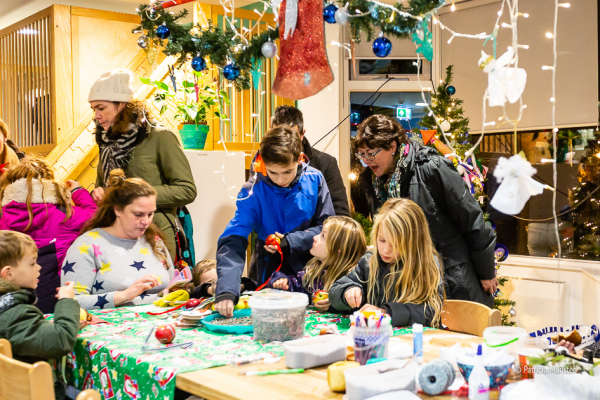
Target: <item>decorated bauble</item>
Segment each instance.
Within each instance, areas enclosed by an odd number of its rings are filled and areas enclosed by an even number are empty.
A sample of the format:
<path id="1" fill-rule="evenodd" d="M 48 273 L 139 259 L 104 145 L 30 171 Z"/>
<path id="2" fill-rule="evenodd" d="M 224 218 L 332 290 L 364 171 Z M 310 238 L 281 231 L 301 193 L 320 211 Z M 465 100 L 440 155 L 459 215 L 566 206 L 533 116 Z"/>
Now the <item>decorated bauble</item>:
<path id="1" fill-rule="evenodd" d="M 328 293 L 322 290 L 319 290 L 313 294 L 313 302 L 316 303 L 316 302 L 328 299 Z"/>
<path id="2" fill-rule="evenodd" d="M 515 309 L 511 307 L 511 308 L 508 313 L 510 317 L 514 317 L 518 314 L 517 313 Z"/>
<path id="3" fill-rule="evenodd" d="M 174 339 L 176 335 L 176 332 L 174 326 L 170 324 L 166 324 L 168 325 L 164 325 L 160 326 L 156 329 L 155 336 L 157 340 L 163 344 L 167 344 L 171 343 Z"/>
<path id="4" fill-rule="evenodd" d="M 350 117 L 350 121 L 352 126 L 356 126 L 360 125 L 361 121 L 361 114 L 358 112 L 353 112 Z"/>
<path id="5" fill-rule="evenodd" d="M 139 47 L 143 49 L 147 48 L 148 45 L 147 38 L 146 36 L 142 36 L 138 39 L 137 43 Z"/>
<path id="6" fill-rule="evenodd" d="M 281 239 L 277 236 L 275 234 L 271 234 L 266 238 L 265 243 L 267 245 L 271 245 L 276 246 L 280 244 L 281 243 Z"/>
<path id="7" fill-rule="evenodd" d="M 374 40 L 372 47 L 374 54 L 378 57 L 384 58 L 390 54 L 392 48 L 392 44 L 390 40 L 382 35 Z"/>
<path id="8" fill-rule="evenodd" d="M 445 120 L 443 121 L 442 121 L 440 125 L 442 129 L 444 132 L 448 132 L 451 128 L 451 123 Z"/>
<path id="9" fill-rule="evenodd" d="M 197 307 L 199 304 L 200 306 L 200 300 L 196 298 L 192 298 L 186 302 L 185 307 L 187 309 L 191 309 Z"/>
<path id="10" fill-rule="evenodd" d="M 193 70 L 197 72 L 203 71 L 206 67 L 207 65 L 205 60 L 201 56 L 197 56 L 192 59 L 191 65 Z"/>
<path id="11" fill-rule="evenodd" d="M 160 25 L 156 30 L 156 35 L 161 39 L 167 39 L 170 35 L 170 29 L 164 24 L 162 25 Z"/>
<path id="12" fill-rule="evenodd" d="M 338 7 L 333 4 L 330 4 L 323 8 L 323 15 L 324 21 L 331 24 L 335 24 L 336 22 L 335 15 L 338 10 Z"/>
<path id="13" fill-rule="evenodd" d="M 91 322 L 92 318 L 92 315 L 87 312 L 88 311 L 80 307 L 80 322 Z"/>
<path id="14" fill-rule="evenodd" d="M 454 86 L 450 85 L 448 87 L 447 85 L 446 91 L 448 95 L 454 95 L 456 92 L 456 88 Z"/>
<path id="15" fill-rule="evenodd" d="M 232 81 L 236 79 L 240 74 L 240 70 L 239 67 L 232 63 L 228 64 L 223 67 L 223 76 L 228 80 Z"/>
<path id="16" fill-rule="evenodd" d="M 502 297 L 503 295 L 503 293 L 499 290 L 498 289 L 495 295 L 497 297 Z"/>
<path id="17" fill-rule="evenodd" d="M 262 55 L 266 58 L 273 58 L 277 53 L 277 47 L 275 43 L 269 38 L 270 39 L 261 46 L 261 51 Z"/>
<path id="18" fill-rule="evenodd" d="M 348 8 L 344 7 L 337 10 L 334 15 L 335 21 L 337 23 L 340 25 L 346 25 L 346 24 L 348 20 L 348 14 L 347 9 Z"/>

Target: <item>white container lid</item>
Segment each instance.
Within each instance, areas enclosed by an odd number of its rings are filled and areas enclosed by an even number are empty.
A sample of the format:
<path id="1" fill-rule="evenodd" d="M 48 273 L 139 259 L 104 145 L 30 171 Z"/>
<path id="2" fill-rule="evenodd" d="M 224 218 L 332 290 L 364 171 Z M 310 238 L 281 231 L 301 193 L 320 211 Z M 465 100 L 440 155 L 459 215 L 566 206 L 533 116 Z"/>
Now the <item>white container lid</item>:
<path id="1" fill-rule="evenodd" d="M 250 309 L 287 309 L 291 308 L 304 307 L 308 305 L 308 297 L 306 294 L 272 289 L 266 289 L 255 293 L 255 294 L 250 297 L 249 302 Z"/>

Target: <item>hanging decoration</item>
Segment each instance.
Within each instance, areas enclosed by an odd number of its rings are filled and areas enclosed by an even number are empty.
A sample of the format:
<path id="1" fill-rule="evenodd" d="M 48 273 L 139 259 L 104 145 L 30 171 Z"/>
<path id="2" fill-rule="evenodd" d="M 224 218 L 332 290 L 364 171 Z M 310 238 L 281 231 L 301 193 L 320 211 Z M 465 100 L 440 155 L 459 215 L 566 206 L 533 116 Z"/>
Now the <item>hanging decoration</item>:
<path id="1" fill-rule="evenodd" d="M 280 25 L 280 61 L 272 88 L 272 92 L 278 96 L 294 100 L 299 100 L 314 95 L 333 82 L 334 78 L 328 62 L 324 39 L 323 12 L 323 5 L 322 0 L 284 0 L 279 11 L 279 21 L 284 23 L 284 27 Z M 298 14 L 297 25 L 291 36 L 287 37 L 283 32 L 289 32 L 287 15 L 290 10 L 290 2 L 297 6 L 291 11 Z"/>
<path id="2" fill-rule="evenodd" d="M 238 66 L 233 63 L 232 63 L 225 65 L 223 68 L 223 76 L 228 80 L 232 81 L 236 79 L 237 79 L 240 74 L 240 70 Z"/>
<path id="3" fill-rule="evenodd" d="M 147 37 L 146 36 L 142 36 L 138 39 L 137 43 L 140 48 L 145 49 L 146 49 L 148 45 L 147 41 Z"/>
<path id="4" fill-rule="evenodd" d="M 452 96 L 453 95 L 456 93 L 456 90 L 454 86 L 450 85 L 448 86 L 447 86 L 446 90 L 447 94 Z"/>
<path id="5" fill-rule="evenodd" d="M 347 11 L 349 2 L 344 7 L 340 8 L 336 11 L 334 16 L 335 20 L 336 23 L 342 26 L 346 25 L 348 21 L 348 11 Z"/>
<path id="6" fill-rule="evenodd" d="M 415 31 L 412 35 L 412 39 L 415 44 L 417 48 L 416 52 L 421 54 L 425 58 L 429 61 L 432 61 L 433 57 L 432 35 L 429 29 L 429 24 L 428 19 L 422 19 L 419 23 Z"/>
<path id="7" fill-rule="evenodd" d="M 194 71 L 199 72 L 203 71 L 207 66 L 207 64 L 203 57 L 199 56 L 197 56 L 193 58 L 191 62 L 191 66 Z"/>
<path id="8" fill-rule="evenodd" d="M 156 30 L 156 35 L 161 39 L 167 39 L 170 35 L 170 30 L 166 25 L 164 22 L 162 26 L 161 24 Z"/>
<path id="9" fill-rule="evenodd" d="M 277 56 L 277 47 L 275 43 L 269 38 L 270 39 L 261 46 L 261 51 L 262 55 L 266 58 L 273 58 L 276 54 Z"/>
<path id="10" fill-rule="evenodd" d="M 500 106 L 504 106 L 507 100 L 512 104 L 516 102 L 520 99 L 526 85 L 527 75 L 526 71 L 522 68 L 509 67 L 514 59 L 514 51 L 510 46 L 507 52 L 506 52 L 496 60 L 493 56 L 489 55 L 482 51 L 482 55 L 478 62 L 479 67 L 488 75 L 488 102 L 490 107 Z"/>
<path id="11" fill-rule="evenodd" d="M 374 54 L 378 57 L 387 57 L 390 53 L 392 49 L 392 45 L 391 41 L 387 38 L 383 36 L 383 31 L 378 38 L 373 41 L 372 47 Z"/>
<path id="12" fill-rule="evenodd" d="M 328 4 L 328 5 L 324 7 L 323 13 L 323 17 L 324 21 L 330 24 L 334 24 L 336 23 L 335 14 L 338 10 L 338 7 L 333 4 Z"/>

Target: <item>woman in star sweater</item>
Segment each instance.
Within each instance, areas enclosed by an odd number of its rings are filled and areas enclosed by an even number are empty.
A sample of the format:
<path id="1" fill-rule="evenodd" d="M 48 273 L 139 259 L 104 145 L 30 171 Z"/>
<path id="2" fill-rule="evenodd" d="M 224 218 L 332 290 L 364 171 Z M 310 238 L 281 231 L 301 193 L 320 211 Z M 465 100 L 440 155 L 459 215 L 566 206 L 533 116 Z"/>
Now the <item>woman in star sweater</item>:
<path id="1" fill-rule="evenodd" d="M 156 191 L 144 180 L 137 178 L 125 179 L 123 170 L 111 170 L 111 185 L 95 216 L 85 227 L 82 234 L 69 249 L 62 267 L 61 282 L 73 281 L 77 300 L 84 309 L 112 308 L 127 305 L 135 305 L 151 303 L 158 298 L 158 293 L 165 289 L 173 276 L 173 264 L 161 236 L 161 232 L 152 222 L 156 206 Z"/>

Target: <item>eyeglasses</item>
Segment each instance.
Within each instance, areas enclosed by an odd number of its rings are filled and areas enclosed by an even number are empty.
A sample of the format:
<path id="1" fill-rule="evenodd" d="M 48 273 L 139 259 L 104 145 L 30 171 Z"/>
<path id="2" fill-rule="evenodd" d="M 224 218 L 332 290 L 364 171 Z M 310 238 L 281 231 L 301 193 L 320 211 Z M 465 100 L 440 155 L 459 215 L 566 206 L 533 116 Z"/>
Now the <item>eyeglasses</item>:
<path id="1" fill-rule="evenodd" d="M 372 153 L 368 154 L 370 153 L 364 154 L 359 152 L 354 154 L 358 160 L 363 160 L 370 161 L 374 160 L 376 155 L 384 149 L 382 148 L 381 148 L 376 151 Z"/>

